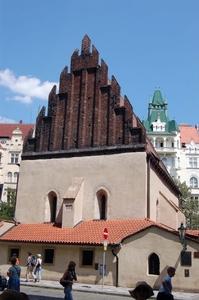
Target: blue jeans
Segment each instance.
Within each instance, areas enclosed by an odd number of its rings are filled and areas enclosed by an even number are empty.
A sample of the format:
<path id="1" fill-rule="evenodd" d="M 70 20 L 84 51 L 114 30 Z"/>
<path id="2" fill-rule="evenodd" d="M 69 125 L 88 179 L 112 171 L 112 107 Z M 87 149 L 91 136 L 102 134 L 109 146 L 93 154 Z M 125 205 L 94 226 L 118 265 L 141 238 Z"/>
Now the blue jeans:
<path id="1" fill-rule="evenodd" d="M 41 280 L 41 266 L 38 267 L 36 267 L 35 271 L 34 271 L 34 275 L 37 275 L 37 278 L 38 280 Z M 38 274 L 38 275 L 37 275 Z"/>
<path id="2" fill-rule="evenodd" d="M 64 289 L 64 293 L 65 295 L 64 300 L 73 300 L 72 291 L 72 286 L 71 285 L 67 285 Z"/>

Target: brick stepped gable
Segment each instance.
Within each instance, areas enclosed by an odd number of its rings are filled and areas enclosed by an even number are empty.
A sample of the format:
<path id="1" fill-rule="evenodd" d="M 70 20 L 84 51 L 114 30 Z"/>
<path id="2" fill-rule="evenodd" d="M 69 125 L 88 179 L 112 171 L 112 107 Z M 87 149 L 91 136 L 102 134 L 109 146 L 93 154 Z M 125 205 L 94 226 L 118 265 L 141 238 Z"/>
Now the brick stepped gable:
<path id="1" fill-rule="evenodd" d="M 71 71 L 69 74 L 66 66 L 60 76 L 59 94 L 56 94 L 56 86 L 53 87 L 49 95 L 47 116 L 45 116 L 45 107 L 42 108 L 36 120 L 36 129 L 34 138 L 29 135 L 24 145 L 24 151 L 23 158 L 30 156 L 30 154 L 37 156 L 46 155 L 50 153 L 54 155 L 75 152 L 75 154 L 87 151 L 97 152 L 99 155 L 102 150 L 110 151 L 108 150 L 117 151 L 123 149 L 122 151 L 145 151 L 146 137 L 145 129 L 140 121 L 133 112 L 133 109 L 127 97 L 122 98 L 120 94 L 120 86 L 113 75 L 111 81 L 108 78 L 108 68 L 105 62 L 101 59 L 101 67 L 98 63 L 99 59 L 99 54 L 96 48 L 92 45 L 92 52 L 90 52 L 91 41 L 86 34 L 82 41 L 82 47 L 80 56 L 76 49 L 71 58 Z"/>

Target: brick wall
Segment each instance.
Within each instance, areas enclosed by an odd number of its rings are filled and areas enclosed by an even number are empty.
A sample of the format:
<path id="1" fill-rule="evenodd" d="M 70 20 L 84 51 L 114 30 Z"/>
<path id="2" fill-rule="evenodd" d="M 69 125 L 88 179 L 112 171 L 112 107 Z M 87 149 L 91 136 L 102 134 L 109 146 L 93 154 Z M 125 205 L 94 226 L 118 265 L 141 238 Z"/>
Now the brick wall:
<path id="1" fill-rule="evenodd" d="M 60 75 L 60 81 L 59 92 L 57 95 L 56 86 L 53 87 L 49 95 L 47 116 L 45 116 L 45 108 L 42 109 L 37 118 L 35 139 L 27 139 L 26 143 L 24 146 L 24 152 L 39 152 L 72 151 L 84 149 L 119 147 L 130 145 L 146 144 L 146 133 L 142 124 L 133 111 L 133 109 L 127 97 L 122 99 L 120 92 L 120 86 L 113 75 L 110 81 L 108 78 L 108 68 L 105 62 L 101 59 L 101 65 L 99 65 L 99 53 L 93 45 L 90 52 L 91 42 L 87 34 L 82 41 L 81 54 L 76 49 L 71 58 L 71 69 L 69 74 L 66 66 Z"/>

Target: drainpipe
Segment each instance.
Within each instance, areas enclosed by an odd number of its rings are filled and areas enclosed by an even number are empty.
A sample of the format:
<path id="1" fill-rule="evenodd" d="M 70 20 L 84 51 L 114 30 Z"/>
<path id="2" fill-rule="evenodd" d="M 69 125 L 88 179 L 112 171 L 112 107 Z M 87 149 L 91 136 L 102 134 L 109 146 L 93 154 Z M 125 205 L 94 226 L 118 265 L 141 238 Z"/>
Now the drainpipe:
<path id="1" fill-rule="evenodd" d="M 118 267 L 119 263 L 119 259 L 116 253 L 114 252 L 115 248 L 114 246 L 113 248 L 111 248 L 112 253 L 116 258 L 116 285 L 114 286 L 118 287 L 118 270 L 119 268 Z"/>

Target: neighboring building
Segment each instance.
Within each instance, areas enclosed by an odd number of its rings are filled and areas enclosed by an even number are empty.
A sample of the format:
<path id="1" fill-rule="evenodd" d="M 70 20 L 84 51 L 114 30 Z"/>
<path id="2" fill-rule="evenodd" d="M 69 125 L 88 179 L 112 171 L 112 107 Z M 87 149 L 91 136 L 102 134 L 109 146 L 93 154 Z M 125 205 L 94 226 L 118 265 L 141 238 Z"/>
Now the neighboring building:
<path id="1" fill-rule="evenodd" d="M 22 149 L 23 149 L 23 142 L 28 133 L 34 126 L 33 124 L 23 124 L 20 120 L 19 124 L 0 124 L 0 201 L 9 201 L 10 197 L 12 197 L 12 193 L 15 193 L 17 186 L 17 182 L 19 173 Z"/>
<path id="2" fill-rule="evenodd" d="M 120 87 L 115 78 L 108 80 L 108 68 L 104 61 L 99 66 L 99 53 L 95 47 L 90 51 L 90 39 L 86 35 L 82 42 L 81 54 L 76 49 L 71 58 L 71 71 L 66 68 L 61 73 L 58 94 L 54 85 L 49 95 L 47 115 L 43 106 L 37 118 L 35 132 L 30 132 L 25 142 L 20 169 L 14 227 L 0 236 L 1 255 L 0 262 L 2 273 L 7 271 L 10 256 L 14 250 L 19 256 L 22 267 L 22 277 L 25 276 L 27 252 L 41 253 L 43 258 L 42 279 L 59 280 L 70 260 L 75 260 L 79 283 L 102 284 L 103 229 L 108 228 L 108 245 L 106 253 L 106 267 L 104 281 L 104 285 L 134 286 L 137 281 L 145 280 L 154 287 L 158 288 L 168 265 L 174 265 L 177 270 L 173 283 L 178 290 L 198 290 L 197 277 L 199 265 L 198 253 L 199 245 L 195 233 L 186 239 L 188 252 L 181 252 L 182 246 L 179 240 L 177 229 L 186 218 L 178 206 L 179 191 L 147 137 L 145 128 L 135 114 L 127 97 L 121 98 Z M 183 276 L 185 267 L 190 270 L 190 276 Z"/>
<path id="3" fill-rule="evenodd" d="M 185 124 L 178 127 L 180 128 L 182 152 L 181 157 L 181 179 L 180 177 L 181 183 L 185 181 L 188 187 L 190 187 L 192 196 L 195 200 L 199 201 L 199 130 L 198 126 L 194 126 L 186 125 Z"/>
<path id="4" fill-rule="evenodd" d="M 173 179 L 180 179 L 180 158 L 181 152 L 180 137 L 180 131 L 178 126 L 175 120 L 169 120 L 168 111 L 168 106 L 167 101 L 163 99 L 160 89 L 156 89 L 154 93 L 153 98 L 149 100 L 148 114 L 148 118 L 142 122 L 146 129 L 149 139 L 156 150 L 165 166 Z"/>
<path id="5" fill-rule="evenodd" d="M 168 115 L 168 106 L 167 101 L 163 99 L 160 89 L 156 89 L 154 93 L 153 98 L 149 103 L 148 112 L 148 118 L 142 122 L 147 131 L 147 135 L 173 179 L 177 179 L 181 182 L 186 182 L 187 186 L 191 188 L 192 197 L 197 200 L 199 200 L 199 130 L 197 126 L 183 125 L 178 126 L 175 120 L 170 121 Z"/>

